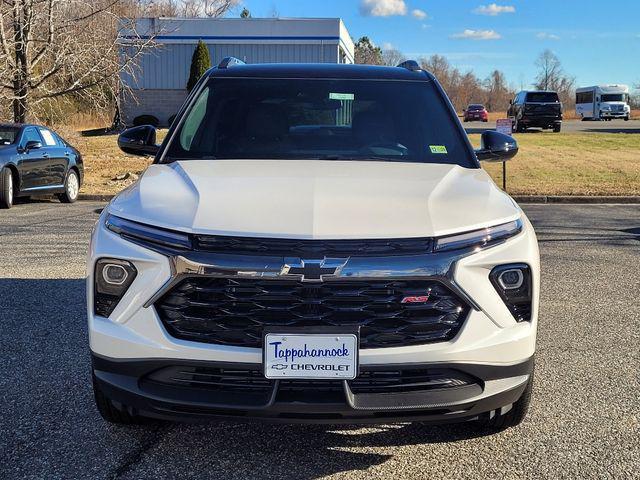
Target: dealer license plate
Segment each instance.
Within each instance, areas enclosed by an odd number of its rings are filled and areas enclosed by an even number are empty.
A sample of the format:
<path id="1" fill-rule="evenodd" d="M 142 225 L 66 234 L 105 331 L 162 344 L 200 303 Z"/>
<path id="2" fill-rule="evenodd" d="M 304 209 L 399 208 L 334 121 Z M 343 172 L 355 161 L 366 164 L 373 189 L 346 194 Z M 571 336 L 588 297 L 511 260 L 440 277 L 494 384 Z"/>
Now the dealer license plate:
<path id="1" fill-rule="evenodd" d="M 264 374 L 266 378 L 305 379 L 353 379 L 357 376 L 358 356 L 358 339 L 356 334 L 280 334 L 268 333 L 265 337 L 263 358 L 264 362 Z"/>

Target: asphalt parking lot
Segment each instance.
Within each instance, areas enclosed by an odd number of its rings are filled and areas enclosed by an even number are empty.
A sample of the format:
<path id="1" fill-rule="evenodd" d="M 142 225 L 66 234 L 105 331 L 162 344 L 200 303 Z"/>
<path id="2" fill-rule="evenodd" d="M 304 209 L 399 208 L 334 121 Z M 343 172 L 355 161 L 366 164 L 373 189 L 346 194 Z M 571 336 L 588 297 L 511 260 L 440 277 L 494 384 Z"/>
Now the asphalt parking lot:
<path id="1" fill-rule="evenodd" d="M 636 120 L 630 120 L 626 122 L 623 120 L 598 121 L 564 120 L 562 127 L 562 132 L 567 133 L 621 133 L 636 134 L 640 133 L 640 121 Z M 480 133 L 488 129 L 495 129 L 496 125 L 494 121 L 485 123 L 476 121 L 463 123 L 464 127 L 468 134 Z M 541 132 L 543 130 L 532 128 L 527 133 Z M 545 131 L 550 132 L 550 130 Z"/>
<path id="2" fill-rule="evenodd" d="M 638 478 L 640 470 L 640 276 L 638 272 L 640 253 L 640 208 L 636 205 L 529 205 L 524 207 L 538 230 L 543 268 L 542 302 L 533 406 L 523 425 L 492 436 L 469 426 L 430 427 L 418 424 L 399 424 L 363 428 L 225 423 L 202 425 L 171 424 L 132 428 L 106 425 L 94 409 L 90 384 L 84 296 L 84 260 L 90 231 L 102 203 L 80 202 L 69 206 L 53 202 L 17 204 L 11 211 L 0 211 L 0 374 L 0 478 L 240 478 L 452 478 Z"/>

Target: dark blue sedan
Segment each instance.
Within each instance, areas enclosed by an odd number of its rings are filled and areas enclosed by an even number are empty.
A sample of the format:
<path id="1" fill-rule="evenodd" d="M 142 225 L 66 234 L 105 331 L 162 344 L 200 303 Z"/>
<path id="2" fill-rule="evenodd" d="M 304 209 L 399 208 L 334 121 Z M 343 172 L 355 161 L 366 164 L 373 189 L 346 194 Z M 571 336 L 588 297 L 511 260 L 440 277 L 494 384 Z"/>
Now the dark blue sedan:
<path id="1" fill-rule="evenodd" d="M 0 124 L 0 208 L 10 208 L 15 198 L 43 194 L 56 194 L 63 203 L 71 203 L 77 200 L 80 187 L 83 180 L 83 164 L 81 154 L 57 134 L 48 128 L 31 124 Z"/>

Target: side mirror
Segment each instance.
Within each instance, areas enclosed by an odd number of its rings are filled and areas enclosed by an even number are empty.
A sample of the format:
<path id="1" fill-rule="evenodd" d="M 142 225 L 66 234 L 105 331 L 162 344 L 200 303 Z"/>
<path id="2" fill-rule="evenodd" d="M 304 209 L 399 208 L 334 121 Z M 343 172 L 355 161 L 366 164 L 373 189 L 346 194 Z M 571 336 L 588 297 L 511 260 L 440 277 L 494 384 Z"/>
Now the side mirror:
<path id="1" fill-rule="evenodd" d="M 124 153 L 141 156 L 155 156 L 159 150 L 159 145 L 156 144 L 156 128 L 150 125 L 144 125 L 128 129 L 121 133 L 118 138 L 118 146 Z"/>
<path id="2" fill-rule="evenodd" d="M 38 149 L 42 148 L 42 143 L 38 141 L 34 140 L 31 140 L 26 143 L 24 150 L 26 152 L 30 152 L 28 151 Z"/>
<path id="3" fill-rule="evenodd" d="M 475 151 L 478 160 L 494 162 L 502 162 L 511 159 L 517 154 L 518 150 L 517 141 L 511 136 L 492 130 L 487 130 L 481 134 L 481 148 Z"/>

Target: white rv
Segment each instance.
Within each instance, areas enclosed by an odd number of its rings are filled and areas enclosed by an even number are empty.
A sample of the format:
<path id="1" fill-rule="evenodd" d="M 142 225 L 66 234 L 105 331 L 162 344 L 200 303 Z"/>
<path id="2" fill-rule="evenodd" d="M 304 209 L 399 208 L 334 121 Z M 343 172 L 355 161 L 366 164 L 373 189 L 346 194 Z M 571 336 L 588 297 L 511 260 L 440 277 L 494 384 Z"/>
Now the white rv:
<path id="1" fill-rule="evenodd" d="M 629 88 L 625 85 L 617 84 L 602 85 L 578 88 L 576 91 L 576 115 L 585 120 L 610 120 L 613 118 L 621 118 L 627 121 L 630 115 L 629 96 Z"/>

